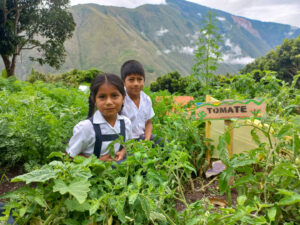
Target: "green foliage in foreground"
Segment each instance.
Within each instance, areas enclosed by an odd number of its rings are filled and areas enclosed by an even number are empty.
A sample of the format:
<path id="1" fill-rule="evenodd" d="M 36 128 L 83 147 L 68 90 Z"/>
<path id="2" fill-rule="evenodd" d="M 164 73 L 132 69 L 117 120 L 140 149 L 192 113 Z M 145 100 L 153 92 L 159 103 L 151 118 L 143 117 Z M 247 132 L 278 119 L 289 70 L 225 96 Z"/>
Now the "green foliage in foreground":
<path id="1" fill-rule="evenodd" d="M 230 139 L 228 130 L 220 137 L 218 146 L 209 146 L 210 151 L 218 151 L 222 161 L 227 167 L 218 177 L 220 194 L 227 194 L 228 205 L 224 208 L 215 208 L 206 198 L 192 203 L 187 200 L 184 194 L 186 188 L 192 187 L 192 179 L 196 176 L 201 180 L 208 165 L 204 158 L 207 148 L 204 136 L 204 121 L 194 119 L 194 115 L 187 119 L 186 108 L 176 108 L 167 91 L 150 94 L 156 115 L 154 119 L 154 132 L 164 139 L 164 148 L 157 147 L 153 148 L 150 142 L 134 142 L 122 143 L 129 153 L 126 161 L 120 165 L 113 165 L 109 162 L 104 163 L 92 157 L 86 158 L 77 155 L 72 162 L 64 153 L 65 145 L 74 125 L 86 116 L 87 104 L 87 95 L 75 89 L 65 88 L 60 84 L 46 84 L 42 82 L 28 83 L 11 79 L 0 79 L 0 93 L 3 100 L 0 104 L 0 122 L 1 154 L 7 150 L 8 154 L 1 155 L 0 160 L 20 160 L 28 165 L 44 163 L 49 152 L 51 160 L 55 160 L 36 169 L 30 166 L 31 172 L 14 178 L 14 182 L 21 181 L 27 182 L 26 186 L 1 197 L 7 200 L 5 216 L 0 219 L 6 220 L 10 211 L 19 224 L 159 224 L 179 224 L 300 224 L 300 182 L 300 140 L 299 89 L 295 89 L 296 77 L 291 86 L 277 79 L 273 73 L 266 72 L 261 74 L 242 75 L 229 78 L 219 77 L 210 88 L 203 86 L 198 93 L 210 93 L 217 98 L 243 98 L 248 96 L 261 97 L 264 89 L 264 96 L 268 104 L 268 114 L 258 125 L 253 118 L 248 122 L 236 124 L 235 126 L 252 126 L 251 134 L 258 147 L 245 154 L 235 155 L 230 159 L 225 146 Z M 186 209 L 179 213 L 174 207 L 180 201 Z M 233 188 L 238 194 L 236 202 L 231 195 Z M 259 132 L 266 137 L 267 143 L 259 138 Z M 156 96 L 162 96 L 161 101 L 155 102 Z M 173 106 L 176 113 L 170 113 Z"/>
<path id="2" fill-rule="evenodd" d="M 252 137 L 260 146 L 246 154 L 236 155 L 230 160 L 226 149 L 226 144 L 230 138 L 227 132 L 221 137 L 217 148 L 227 168 L 219 177 L 220 193 L 227 193 L 229 207 L 216 209 L 206 199 L 189 204 L 183 193 L 185 183 L 190 181 L 192 174 L 196 172 L 191 163 L 193 156 L 183 145 L 184 138 L 179 141 L 171 135 L 163 150 L 159 147 L 153 148 L 149 142 L 137 143 L 133 141 L 123 143 L 129 152 L 127 161 L 113 169 L 110 162 L 101 162 L 93 156 L 86 158 L 77 155 L 72 162 L 62 153 L 52 153 L 50 157 L 57 159 L 39 169 L 17 177 L 13 181 L 23 181 L 28 184 L 24 187 L 1 197 L 10 200 L 6 206 L 5 219 L 11 210 L 18 224 L 40 223 L 45 224 L 110 224 L 114 223 L 131 224 L 176 224 L 180 225 L 193 224 L 230 224 L 298 224 L 300 220 L 299 214 L 300 194 L 300 164 L 299 159 L 300 137 L 300 116 L 295 116 L 286 121 L 270 117 L 263 120 L 262 126 L 256 125 L 253 120 L 248 126 L 253 126 Z M 182 134 L 182 125 L 190 125 L 171 115 L 175 124 L 175 129 L 170 128 L 175 134 Z M 231 188 L 237 189 L 238 196 L 236 205 L 231 205 Z M 185 211 L 179 212 L 174 209 L 176 201 L 182 202 L 186 207 Z M 268 143 L 261 142 L 256 134 L 261 130 L 269 139 Z M 31 183 L 35 183 L 35 188 L 30 187 Z M 188 129 L 197 129 L 193 125 Z M 274 123 L 274 127 L 267 125 Z"/>
<path id="3" fill-rule="evenodd" d="M 16 80 L 14 77 L 6 79 L 0 77 L 0 167 L 4 166 L 11 167 L 18 163 L 27 165 L 29 170 L 33 165 L 44 163 L 48 155 L 54 151 L 62 151 L 71 135 L 73 126 L 87 115 L 87 98 L 85 94 L 73 88 L 67 88 L 59 84 L 48 84 L 41 82 L 36 82 L 33 84 Z"/>

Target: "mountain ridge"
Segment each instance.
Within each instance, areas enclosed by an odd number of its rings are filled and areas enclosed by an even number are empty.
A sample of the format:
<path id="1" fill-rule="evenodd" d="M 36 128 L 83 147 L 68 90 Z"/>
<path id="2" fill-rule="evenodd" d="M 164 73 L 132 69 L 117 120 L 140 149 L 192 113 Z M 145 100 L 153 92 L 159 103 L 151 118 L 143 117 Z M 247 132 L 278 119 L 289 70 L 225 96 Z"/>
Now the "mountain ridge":
<path id="1" fill-rule="evenodd" d="M 175 0 L 167 0 L 167 5 L 144 5 L 131 9 L 122 7 L 104 6 L 93 4 L 84 4 L 72 6 L 71 10 L 77 25 L 72 39 L 68 40 L 65 44 L 67 52 L 66 62 L 59 72 L 67 71 L 74 68 L 83 70 L 95 67 L 105 71 L 119 74 L 119 68 L 125 60 L 134 58 L 141 61 L 145 67 L 149 82 L 159 76 L 168 72 L 177 70 L 183 75 L 188 75 L 193 64 L 193 51 L 196 47 L 197 37 L 203 25 L 201 22 L 210 9 L 216 16 L 217 21 L 216 25 L 223 37 L 222 49 L 224 60 L 218 72 L 222 74 L 235 72 L 248 61 L 261 56 L 273 48 L 281 44 L 284 38 L 293 38 L 300 34 L 300 29 L 296 29 L 291 26 L 274 23 L 257 21 L 234 15 L 190 2 Z M 35 63 L 29 62 L 28 57 L 31 52 L 23 52 L 22 62 L 17 64 L 17 73 L 23 80 L 33 67 L 43 72 L 58 73 L 46 65 L 42 67 Z M 4 68 L 2 63 L 0 69 Z"/>

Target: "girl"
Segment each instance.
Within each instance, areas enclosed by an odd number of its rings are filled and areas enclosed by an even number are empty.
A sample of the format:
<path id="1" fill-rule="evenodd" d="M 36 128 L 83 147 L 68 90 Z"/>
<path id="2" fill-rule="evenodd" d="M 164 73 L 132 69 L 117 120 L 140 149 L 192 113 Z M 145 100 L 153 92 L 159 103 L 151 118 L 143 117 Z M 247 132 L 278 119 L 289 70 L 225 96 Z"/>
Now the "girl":
<path id="1" fill-rule="evenodd" d="M 118 143 L 114 144 L 115 158 L 111 157 L 107 148 L 110 143 L 121 135 L 124 137 L 124 142 L 132 138 L 131 123 L 128 118 L 119 114 L 122 108 L 125 96 L 125 92 L 122 80 L 117 75 L 111 74 L 99 74 L 92 82 L 90 87 L 89 110 L 88 119 L 79 122 L 73 129 L 73 135 L 66 150 L 69 155 L 73 157 L 79 154 L 87 157 L 94 153 L 100 160 L 107 161 L 120 161 L 124 159 L 126 152 L 124 148 Z M 95 105 L 97 110 L 95 113 Z"/>

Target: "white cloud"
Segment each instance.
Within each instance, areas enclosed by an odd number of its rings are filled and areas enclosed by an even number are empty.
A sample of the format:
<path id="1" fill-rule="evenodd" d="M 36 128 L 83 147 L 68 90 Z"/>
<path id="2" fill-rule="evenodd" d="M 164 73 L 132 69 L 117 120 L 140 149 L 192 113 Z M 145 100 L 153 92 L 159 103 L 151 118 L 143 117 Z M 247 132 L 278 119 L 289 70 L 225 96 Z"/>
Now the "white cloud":
<path id="1" fill-rule="evenodd" d="M 225 11 L 235 15 L 243 16 L 249 18 L 263 21 L 274 22 L 293 25 L 294 26 L 300 27 L 300 0 L 253 0 L 249 1 L 243 0 L 186 0 L 188 1 L 196 3 L 213 8 Z"/>
<path id="2" fill-rule="evenodd" d="M 222 17 L 216 17 L 216 19 L 218 19 L 220 21 L 226 21 L 226 18 Z"/>
<path id="3" fill-rule="evenodd" d="M 225 45 L 226 46 L 230 48 L 230 49 L 226 51 L 222 54 L 222 58 L 224 63 L 233 64 L 240 64 L 244 65 L 250 63 L 254 61 L 254 58 L 247 56 L 243 56 L 242 51 L 239 45 L 232 43 L 230 39 L 228 38 L 226 38 L 224 43 Z"/>
<path id="4" fill-rule="evenodd" d="M 192 36 L 193 39 L 196 40 L 198 39 L 200 35 L 200 31 L 196 31 Z"/>
<path id="5" fill-rule="evenodd" d="M 71 5 L 82 4 L 94 3 L 96 4 L 110 6 L 116 6 L 130 8 L 135 8 L 142 5 L 147 4 L 166 4 L 166 1 L 164 0 L 125 0 L 127 1 L 121 0 L 81 0 L 71 0 Z"/>
<path id="6" fill-rule="evenodd" d="M 229 54 L 223 54 L 223 61 L 224 63 L 233 64 L 240 64 L 245 65 L 254 61 L 255 59 L 248 56 L 243 57 L 239 57 L 235 58 L 231 55 Z"/>
<path id="7" fill-rule="evenodd" d="M 300 0 L 253 0 L 249 1 L 243 0 L 186 0 L 188 1 L 196 3 L 228 12 L 232 14 L 247 17 L 251 19 L 288 24 L 295 26 L 300 27 Z M 144 4 L 167 4 L 165 0 L 108 0 L 71 0 L 71 5 L 93 3 L 104 5 L 124 7 L 131 8 L 135 8 Z M 202 16 L 199 12 L 197 15 Z"/>
<path id="8" fill-rule="evenodd" d="M 171 52 L 171 50 L 167 49 L 166 49 L 162 51 L 166 54 L 172 53 Z"/>
<path id="9" fill-rule="evenodd" d="M 233 44 L 230 40 L 231 39 L 226 39 L 224 44 L 226 44 L 224 45 L 230 47 L 233 54 L 239 56 L 237 55 L 242 55 L 242 51 L 240 47 L 237 45 Z"/>
<path id="10" fill-rule="evenodd" d="M 160 29 L 160 30 L 155 32 L 155 35 L 160 37 L 161 36 L 162 36 L 167 33 L 168 33 L 168 29 L 163 28 L 162 26 Z"/>
<path id="11" fill-rule="evenodd" d="M 195 51 L 197 47 L 195 46 L 196 47 L 184 46 L 183 47 L 182 46 L 180 50 L 179 48 L 179 52 L 183 54 L 194 55 L 194 51 Z"/>

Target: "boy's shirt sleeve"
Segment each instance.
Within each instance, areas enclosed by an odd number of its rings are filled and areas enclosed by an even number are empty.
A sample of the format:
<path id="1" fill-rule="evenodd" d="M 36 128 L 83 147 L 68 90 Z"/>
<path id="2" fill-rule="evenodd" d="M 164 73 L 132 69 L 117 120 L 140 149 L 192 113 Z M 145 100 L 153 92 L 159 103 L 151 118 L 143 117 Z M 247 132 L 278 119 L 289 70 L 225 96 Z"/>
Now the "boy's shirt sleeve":
<path id="1" fill-rule="evenodd" d="M 93 137 L 92 139 L 93 135 L 92 136 L 91 131 L 93 131 L 93 128 L 90 122 L 91 121 L 86 120 L 78 123 L 73 129 L 73 135 L 70 140 L 67 148 L 66 151 L 71 157 L 73 157 L 82 153 L 87 152 L 85 151 L 92 147 Z"/>
<path id="2" fill-rule="evenodd" d="M 133 139 L 132 134 L 132 124 L 130 120 L 130 118 L 129 120 L 126 116 L 125 118 L 125 122 L 126 132 L 126 138 L 125 142 L 126 141 Z"/>

